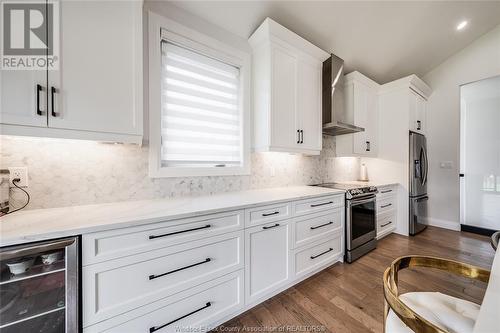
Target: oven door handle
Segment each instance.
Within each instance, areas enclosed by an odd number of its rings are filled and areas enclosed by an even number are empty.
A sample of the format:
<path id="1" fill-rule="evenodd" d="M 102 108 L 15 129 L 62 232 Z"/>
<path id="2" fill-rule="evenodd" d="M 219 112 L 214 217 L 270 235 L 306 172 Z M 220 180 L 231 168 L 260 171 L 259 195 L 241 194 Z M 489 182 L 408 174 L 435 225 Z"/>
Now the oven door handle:
<path id="1" fill-rule="evenodd" d="M 373 197 L 361 199 L 359 200 L 352 200 L 352 198 L 349 202 L 349 206 L 353 206 L 355 205 L 362 204 L 370 202 L 374 202 L 376 201 L 376 197 L 374 195 Z"/>

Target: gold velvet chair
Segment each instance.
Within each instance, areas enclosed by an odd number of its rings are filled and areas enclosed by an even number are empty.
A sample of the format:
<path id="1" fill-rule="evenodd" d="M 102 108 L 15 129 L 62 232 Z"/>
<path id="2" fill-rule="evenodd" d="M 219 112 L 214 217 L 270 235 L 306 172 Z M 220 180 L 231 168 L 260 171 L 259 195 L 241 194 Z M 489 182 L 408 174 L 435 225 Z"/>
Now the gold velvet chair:
<path id="1" fill-rule="evenodd" d="M 479 267 L 447 259 L 423 256 L 405 256 L 394 260 L 384 273 L 383 279 L 385 303 L 384 308 L 384 333 L 405 333 L 409 332 L 422 333 L 428 333 L 471 332 L 479 311 L 479 305 L 474 303 L 437 292 L 412 292 L 399 295 L 398 290 L 398 274 L 402 269 L 420 267 L 434 268 L 465 277 L 487 283 L 490 275 L 489 271 Z"/>
<path id="2" fill-rule="evenodd" d="M 496 252 L 498 245 L 500 238 L 500 231 L 496 231 L 491 237 L 491 245 Z"/>

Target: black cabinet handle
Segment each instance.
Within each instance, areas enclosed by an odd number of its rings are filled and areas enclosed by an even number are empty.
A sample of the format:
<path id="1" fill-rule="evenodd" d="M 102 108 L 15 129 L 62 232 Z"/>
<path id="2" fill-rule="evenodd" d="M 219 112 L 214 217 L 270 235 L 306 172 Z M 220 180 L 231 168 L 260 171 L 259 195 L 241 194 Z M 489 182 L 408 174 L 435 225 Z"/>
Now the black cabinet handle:
<path id="1" fill-rule="evenodd" d="M 37 115 L 43 115 L 43 113 L 41 109 L 40 108 L 40 93 L 43 89 L 41 85 L 39 84 L 37 84 L 36 87 L 36 109 Z"/>
<path id="2" fill-rule="evenodd" d="M 370 152 L 371 148 L 369 147 L 371 146 L 370 141 L 366 141 L 366 151 L 369 152 Z"/>
<path id="3" fill-rule="evenodd" d="M 392 222 L 393 221 L 388 221 L 390 222 L 381 225 L 382 228 L 387 226 L 391 224 Z"/>
<path id="4" fill-rule="evenodd" d="M 263 229 L 265 230 L 273 228 L 280 226 L 280 224 L 276 223 L 275 225 L 269 226 L 264 226 Z"/>
<path id="5" fill-rule="evenodd" d="M 304 140 L 304 134 L 303 130 L 300 130 L 301 138 L 300 143 L 303 144 Z"/>
<path id="6" fill-rule="evenodd" d="M 334 201 L 330 201 L 328 202 L 317 204 L 311 204 L 310 207 L 313 208 L 325 205 L 332 204 L 333 202 Z"/>
<path id="7" fill-rule="evenodd" d="M 159 235 L 151 235 L 150 234 L 149 239 L 153 239 L 163 237 L 174 235 L 187 232 L 199 230 L 209 228 L 212 226 L 209 224 L 204 226 L 190 229 L 168 233 Z"/>
<path id="8" fill-rule="evenodd" d="M 263 213 L 262 216 L 265 217 L 266 217 L 279 214 L 281 212 L 277 211 L 274 211 L 276 212 L 268 213 Z"/>
<path id="9" fill-rule="evenodd" d="M 392 206 L 392 203 L 388 203 L 390 204 L 382 205 L 381 208 L 386 208 Z"/>
<path id="10" fill-rule="evenodd" d="M 333 251 L 333 248 L 329 248 L 329 249 L 317 255 L 310 256 L 311 259 L 315 259 L 319 257 L 332 251 Z"/>
<path id="11" fill-rule="evenodd" d="M 297 130 L 297 144 L 300 144 L 300 130 Z"/>
<path id="12" fill-rule="evenodd" d="M 419 120 L 417 120 L 417 130 L 421 130 L 421 121 Z"/>
<path id="13" fill-rule="evenodd" d="M 149 275 L 149 280 L 151 280 L 165 276 L 173 273 L 177 272 L 194 267 L 200 265 L 210 262 L 212 260 L 209 258 L 204 259 L 206 260 L 196 263 L 180 268 L 170 271 L 157 275 Z"/>
<path id="14" fill-rule="evenodd" d="M 207 302 L 205 306 L 202 307 L 184 315 L 178 318 L 160 326 L 154 326 L 149 328 L 149 332 L 152 333 L 161 329 L 174 323 L 183 319 L 187 317 L 203 310 L 211 306 L 212 304 L 211 302 Z"/>
<path id="15" fill-rule="evenodd" d="M 330 225 L 334 223 L 335 222 L 331 221 L 329 222 L 321 225 L 315 226 L 311 226 L 310 229 L 313 230 L 323 227 Z"/>
<path id="16" fill-rule="evenodd" d="M 388 190 L 384 190 L 379 193 L 383 193 L 381 194 L 392 192 L 392 190 L 390 189 Z"/>
<path id="17" fill-rule="evenodd" d="M 57 117 L 57 113 L 55 111 L 55 104 L 54 106 L 55 100 L 55 95 L 57 92 L 56 88 L 52 86 L 51 89 L 51 114 L 53 117 Z"/>

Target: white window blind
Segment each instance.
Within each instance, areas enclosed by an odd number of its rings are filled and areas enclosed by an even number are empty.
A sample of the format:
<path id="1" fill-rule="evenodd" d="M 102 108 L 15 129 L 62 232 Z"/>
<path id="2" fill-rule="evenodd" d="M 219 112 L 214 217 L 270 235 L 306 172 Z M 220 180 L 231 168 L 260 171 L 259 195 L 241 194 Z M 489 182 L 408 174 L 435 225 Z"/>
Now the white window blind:
<path id="1" fill-rule="evenodd" d="M 161 133 L 162 137 L 161 152 L 162 166 L 171 167 L 219 167 L 242 166 L 242 129 L 241 125 L 239 93 L 240 87 L 239 68 L 209 57 L 178 46 L 168 42 L 162 41 L 162 114 Z"/>

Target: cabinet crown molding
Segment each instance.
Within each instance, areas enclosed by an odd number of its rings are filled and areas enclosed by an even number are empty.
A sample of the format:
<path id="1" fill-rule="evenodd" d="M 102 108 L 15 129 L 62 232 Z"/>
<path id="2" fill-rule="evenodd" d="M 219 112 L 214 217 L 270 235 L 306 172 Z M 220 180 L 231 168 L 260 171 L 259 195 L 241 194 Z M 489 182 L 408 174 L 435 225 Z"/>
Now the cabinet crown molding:
<path id="1" fill-rule="evenodd" d="M 308 54 L 317 59 L 323 61 L 331 55 L 307 40 L 268 17 L 263 22 L 250 37 L 248 41 L 251 47 L 255 48 L 261 44 L 270 40 L 273 36 Z"/>
<path id="2" fill-rule="evenodd" d="M 428 99 L 432 93 L 432 89 L 421 79 L 417 75 L 413 74 L 402 78 L 382 85 L 380 88 L 380 92 L 381 94 L 390 92 L 395 90 L 404 88 L 406 89 L 410 88 L 426 99 Z"/>
<path id="3" fill-rule="evenodd" d="M 375 89 L 379 89 L 380 85 L 380 84 L 361 73 L 357 71 L 354 71 L 350 73 L 345 75 L 345 84 L 349 84 L 353 81 L 361 82 L 362 83 L 366 85 Z"/>

